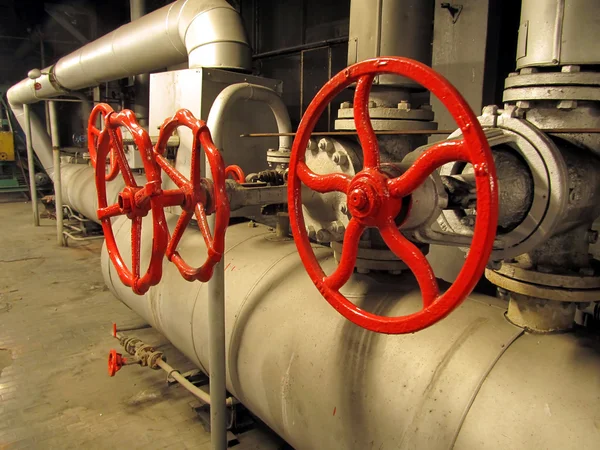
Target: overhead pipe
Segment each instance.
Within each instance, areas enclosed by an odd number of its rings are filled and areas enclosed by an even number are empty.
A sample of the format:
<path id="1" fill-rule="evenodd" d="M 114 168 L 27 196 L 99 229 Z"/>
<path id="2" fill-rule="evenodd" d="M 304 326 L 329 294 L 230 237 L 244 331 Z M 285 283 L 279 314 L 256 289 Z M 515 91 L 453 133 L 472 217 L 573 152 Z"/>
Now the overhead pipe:
<path id="1" fill-rule="evenodd" d="M 191 67 L 208 67 L 241 70 L 251 70 L 251 52 L 239 14 L 224 0 L 179 0 L 119 28 L 60 59 L 55 65 L 43 69 L 41 75 L 35 79 L 26 79 L 11 87 L 7 93 L 8 100 L 18 122 L 24 128 L 24 118 L 23 105 L 58 96 L 76 90 L 94 86 L 104 82 L 158 70 L 188 61 Z M 51 145 L 48 135 L 35 115 L 31 114 L 32 139 L 33 147 L 49 175 L 53 175 L 53 167 Z"/>
<path id="2" fill-rule="evenodd" d="M 132 106 L 139 124 L 144 128 L 148 129 L 149 111 L 150 73 L 135 75 L 134 81 L 135 104 Z M 132 22 L 140 18 L 146 14 L 147 11 L 146 0 L 130 0 L 130 18 Z"/>

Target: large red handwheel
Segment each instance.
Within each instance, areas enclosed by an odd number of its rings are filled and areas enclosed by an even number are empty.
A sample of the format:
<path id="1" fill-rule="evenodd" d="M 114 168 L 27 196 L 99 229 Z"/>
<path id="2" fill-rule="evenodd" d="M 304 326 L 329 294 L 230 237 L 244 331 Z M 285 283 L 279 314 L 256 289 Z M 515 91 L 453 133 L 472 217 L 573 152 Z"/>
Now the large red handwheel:
<path id="1" fill-rule="evenodd" d="M 289 215 L 294 238 L 302 261 L 311 279 L 327 301 L 346 318 L 365 329 L 390 334 L 412 333 L 432 325 L 446 316 L 469 295 L 481 276 L 491 253 L 497 226 L 498 206 L 496 173 L 491 151 L 483 132 L 474 114 L 458 91 L 442 76 L 423 64 L 406 58 L 394 57 L 384 57 L 361 62 L 347 68 L 332 78 L 317 94 L 305 112 L 293 144 L 289 168 L 288 191 Z M 463 267 L 455 281 L 446 292 L 441 294 L 431 266 L 419 249 L 399 232 L 395 220 L 403 207 L 402 197 L 409 196 L 437 167 L 452 161 L 465 161 L 473 165 L 476 178 L 477 216 L 471 247 Z M 410 168 L 399 177 L 391 178 L 381 170 L 377 138 L 371 125 L 368 109 L 369 94 L 374 77 L 380 74 L 395 74 L 412 79 L 433 93 L 451 113 L 463 134 L 461 139 L 441 142 L 429 148 L 420 155 Z M 377 227 L 387 245 L 414 273 L 422 293 L 423 308 L 418 312 L 406 316 L 390 317 L 376 315 L 359 308 L 342 295 L 339 290 L 349 279 L 354 270 L 360 236 L 367 227 Z M 330 101 L 345 88 L 357 82 L 354 98 L 354 119 L 364 158 L 364 169 L 353 177 L 340 173 L 319 175 L 311 171 L 304 162 L 307 144 L 316 123 Z M 338 191 L 346 194 L 349 212 L 352 216 L 346 229 L 340 262 L 335 271 L 329 276 L 324 273 L 314 254 L 306 231 L 302 210 L 301 183 L 320 193 Z"/>
<path id="2" fill-rule="evenodd" d="M 137 294 L 142 295 L 152 286 L 157 284 L 162 276 L 162 263 L 168 238 L 168 230 L 161 201 L 162 197 L 160 169 L 152 158 L 152 144 L 147 132 L 137 123 L 134 113 L 128 109 L 117 113 L 113 112 L 105 115 L 105 126 L 98 138 L 98 161 L 104 161 L 109 151 L 114 150 L 126 186 L 118 196 L 118 204 L 107 205 L 106 188 L 107 177 L 103 165 L 97 164 L 95 170 L 95 178 L 98 197 L 98 219 L 101 221 L 109 256 L 122 282 Z M 141 154 L 147 182 L 142 186 L 138 185 L 127 161 L 122 147 L 119 143 L 111 150 L 110 133 L 122 126 L 127 128 L 133 137 L 137 149 Z M 131 268 L 127 267 L 119 251 L 112 228 L 112 217 L 126 215 L 131 221 Z M 153 233 L 152 252 L 147 270 L 142 276 L 140 272 L 140 259 L 142 220 L 151 211 L 152 215 Z"/>
<path id="3" fill-rule="evenodd" d="M 184 278 L 189 281 L 197 280 L 204 282 L 211 278 L 214 266 L 221 260 L 224 250 L 224 240 L 230 214 L 229 203 L 225 188 L 225 171 L 222 157 L 212 140 L 209 130 L 204 121 L 196 119 L 190 111 L 183 109 L 165 121 L 161 128 L 154 152 L 157 163 L 173 181 L 184 196 L 184 200 L 180 205 L 183 211 L 169 240 L 166 252 L 167 258 L 175 264 Z M 169 162 L 163 155 L 169 138 L 180 125 L 192 129 L 193 137 L 190 178 L 186 178 L 176 169 Z M 208 253 L 206 260 L 200 267 L 193 267 L 187 264 L 176 249 L 187 226 L 194 215 L 206 245 Z M 212 181 L 201 176 L 201 151 L 202 147 L 208 160 L 212 176 Z M 215 225 L 212 235 L 207 220 L 207 214 L 215 212 Z M 172 204 L 170 201 L 163 204 Z"/>
<path id="4" fill-rule="evenodd" d="M 100 103 L 94 107 L 90 115 L 88 122 L 87 136 L 88 140 L 88 150 L 93 167 L 95 168 L 97 163 L 97 153 L 98 139 L 101 132 L 96 125 L 99 118 L 104 122 L 105 117 L 115 111 L 108 104 Z M 110 142 L 111 149 L 109 156 L 110 161 L 109 170 L 106 176 L 106 181 L 111 181 L 115 179 L 118 174 L 120 169 L 116 155 L 117 150 L 115 150 L 116 146 L 122 146 L 122 135 L 121 130 L 117 128 L 118 129 L 109 131 L 111 143 Z"/>

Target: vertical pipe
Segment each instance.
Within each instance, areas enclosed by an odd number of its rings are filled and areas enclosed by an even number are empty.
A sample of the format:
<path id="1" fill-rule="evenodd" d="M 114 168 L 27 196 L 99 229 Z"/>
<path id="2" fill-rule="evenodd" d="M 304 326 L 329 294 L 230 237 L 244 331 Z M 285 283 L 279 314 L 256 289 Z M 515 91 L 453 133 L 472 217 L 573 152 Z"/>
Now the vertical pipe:
<path id="1" fill-rule="evenodd" d="M 209 325 L 208 329 L 209 349 L 209 382 L 211 401 L 210 409 L 211 439 L 211 446 L 213 450 L 227 450 L 227 416 L 226 393 L 226 368 L 225 345 L 225 294 L 224 259 L 215 266 L 212 278 L 208 282 L 208 317 Z M 209 227 L 214 236 L 215 220 L 215 213 L 208 217 Z M 210 161 L 206 157 L 207 179 L 213 179 L 210 169 Z"/>
<path id="2" fill-rule="evenodd" d="M 57 244 L 60 246 L 64 246 L 63 224 L 63 210 L 61 173 L 60 150 L 60 146 L 58 124 L 58 118 L 56 110 L 56 102 L 52 101 L 48 101 L 51 130 L 51 137 L 53 154 L 54 168 L 54 172 L 53 176 L 55 195 L 56 216 L 57 224 Z"/>
<path id="3" fill-rule="evenodd" d="M 38 30 L 39 34 L 40 42 L 40 52 L 41 64 L 41 68 L 46 68 L 45 59 L 45 49 L 44 45 L 43 36 L 41 30 Z M 48 102 L 44 102 L 45 116 L 46 130 L 49 135 L 51 132 L 51 128 L 49 114 L 49 106 Z"/>
<path id="4" fill-rule="evenodd" d="M 32 204 L 33 222 L 36 227 L 40 225 L 38 207 L 37 190 L 35 178 L 35 170 L 33 146 L 32 142 L 31 131 L 30 113 L 29 104 L 23 105 L 25 119 L 25 128 L 26 146 L 28 163 L 30 194 Z"/>

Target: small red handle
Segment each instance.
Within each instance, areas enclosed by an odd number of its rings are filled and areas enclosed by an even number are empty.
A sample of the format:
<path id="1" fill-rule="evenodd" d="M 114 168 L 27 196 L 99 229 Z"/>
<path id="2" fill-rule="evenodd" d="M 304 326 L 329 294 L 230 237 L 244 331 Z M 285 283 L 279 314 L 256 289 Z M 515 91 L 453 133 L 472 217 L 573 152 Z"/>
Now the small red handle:
<path id="1" fill-rule="evenodd" d="M 225 178 L 228 178 L 230 175 L 236 182 L 240 183 L 244 183 L 246 178 L 242 168 L 236 165 L 230 165 L 225 168 Z"/>
<path id="2" fill-rule="evenodd" d="M 371 331 L 392 334 L 410 333 L 429 327 L 446 316 L 468 296 L 481 276 L 491 253 L 496 232 L 498 211 L 497 182 L 492 154 L 479 122 L 463 97 L 444 77 L 423 64 L 406 58 L 383 57 L 354 64 L 336 75 L 318 92 L 303 116 L 294 141 L 289 165 L 288 194 L 289 217 L 294 238 L 302 261 L 311 279 L 326 300 L 345 317 L 356 324 Z M 403 198 L 407 197 L 441 165 L 456 160 L 471 163 L 475 171 L 477 198 L 477 218 L 470 251 L 456 280 L 446 292 L 440 293 L 436 278 L 428 261 L 418 248 L 401 234 L 395 221 L 403 208 Z M 462 139 L 441 142 L 425 150 L 407 171 L 397 178 L 391 178 L 381 169 L 378 141 L 372 127 L 369 115 L 369 95 L 374 78 L 381 74 L 395 74 L 414 80 L 437 96 L 453 116 L 463 133 Z M 340 293 L 340 289 L 352 275 L 356 261 L 360 237 L 365 229 L 371 227 L 378 228 L 386 244 L 414 273 L 422 292 L 423 310 L 403 317 L 385 317 L 366 311 L 356 306 Z M 305 153 L 308 141 L 319 118 L 331 100 L 352 83 L 356 83 L 354 98 L 354 119 L 364 158 L 364 169 L 353 177 L 340 173 L 321 175 L 312 172 L 305 163 Z M 339 266 L 331 275 L 326 275 L 318 263 L 307 235 L 302 208 L 302 184 L 319 193 L 337 191 L 347 195 L 348 209 L 352 216 L 346 229 Z"/>
<path id="3" fill-rule="evenodd" d="M 126 363 L 126 359 L 122 357 L 122 355 L 115 350 L 111 349 L 108 356 L 108 370 L 109 376 L 113 377 L 122 367 Z"/>
<path id="4" fill-rule="evenodd" d="M 205 122 L 195 118 L 190 111 L 183 109 L 176 112 L 174 116 L 166 120 L 160 130 L 158 140 L 154 150 L 154 159 L 160 167 L 176 185 L 178 189 L 171 193 L 165 192 L 161 201 L 164 206 L 177 204 L 183 211 L 169 240 L 166 251 L 167 258 L 175 264 L 184 278 L 189 281 L 198 280 L 204 282 L 211 278 L 214 266 L 221 260 L 224 250 L 225 231 L 228 225 L 230 213 L 229 203 L 225 188 L 225 172 L 223 159 L 219 151 L 215 146 Z M 184 176 L 163 156 L 170 136 L 180 125 L 192 129 L 193 137 L 190 174 L 189 179 Z M 186 228 L 194 215 L 207 247 L 208 255 L 204 263 L 199 267 L 191 267 L 176 250 Z M 207 180 L 201 176 L 201 152 L 203 148 L 211 170 L 212 180 Z M 216 214 L 215 226 L 212 235 L 207 220 L 207 215 L 213 212 Z"/>

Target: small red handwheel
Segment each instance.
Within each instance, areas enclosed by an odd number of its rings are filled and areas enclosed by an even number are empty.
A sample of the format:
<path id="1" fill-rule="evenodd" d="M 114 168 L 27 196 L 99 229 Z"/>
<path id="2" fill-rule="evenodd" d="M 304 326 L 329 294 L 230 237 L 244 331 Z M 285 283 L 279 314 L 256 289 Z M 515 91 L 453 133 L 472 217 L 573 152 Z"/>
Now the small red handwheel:
<path id="1" fill-rule="evenodd" d="M 242 168 L 236 165 L 230 165 L 225 168 L 225 178 L 228 178 L 230 175 L 233 179 L 233 180 L 239 183 L 244 183 L 245 181 L 245 175 Z"/>
<path id="2" fill-rule="evenodd" d="M 123 110 L 118 113 L 113 112 L 105 115 L 105 127 L 98 137 L 98 161 L 104 161 L 111 148 L 110 133 L 122 126 L 128 129 L 132 136 L 143 161 L 147 183 L 143 186 L 138 185 L 126 159 L 122 146 L 119 142 L 113 149 L 126 186 L 120 194 L 116 204 L 107 205 L 106 184 L 107 179 L 104 168 L 101 164 L 97 164 L 95 170 L 95 178 L 98 197 L 98 218 L 101 222 L 109 256 L 122 282 L 137 294 L 142 295 L 152 286 L 157 284 L 162 276 L 162 263 L 168 238 L 168 230 L 162 205 L 160 201 L 162 192 L 160 169 L 152 158 L 152 144 L 147 132 L 138 124 L 133 111 Z M 131 270 L 127 267 L 119 251 L 112 228 L 112 217 L 126 215 L 131 221 Z M 152 211 L 153 233 L 152 251 L 147 271 L 140 276 L 140 262 L 142 218 Z"/>
<path id="3" fill-rule="evenodd" d="M 90 115 L 88 122 L 87 136 L 88 140 L 88 150 L 93 167 L 95 168 L 97 163 L 97 153 L 98 139 L 101 132 L 96 125 L 99 118 L 103 121 L 106 116 L 115 111 L 108 104 L 100 103 L 94 107 Z M 122 146 L 122 134 L 120 129 L 109 131 L 111 143 L 110 142 L 111 150 L 109 154 L 110 162 L 109 170 L 106 176 L 106 181 L 111 181 L 115 179 L 119 172 L 118 158 L 116 156 L 115 146 Z"/>
<path id="4" fill-rule="evenodd" d="M 294 238 L 302 261 L 311 279 L 327 301 L 346 318 L 358 325 L 372 331 L 390 334 L 412 333 L 432 325 L 446 316 L 469 295 L 481 276 L 491 253 L 496 232 L 498 207 L 496 173 L 491 151 L 483 132 L 474 114 L 458 91 L 443 77 L 425 65 L 413 60 L 397 57 L 383 57 L 361 62 L 347 68 L 332 78 L 317 94 L 307 109 L 301 121 L 293 145 L 289 168 L 288 195 L 289 215 Z M 408 196 L 439 166 L 456 160 L 472 163 L 476 175 L 477 217 L 471 247 L 463 267 L 455 281 L 446 292 L 441 293 L 431 266 L 419 249 L 399 232 L 395 220 L 403 207 L 402 198 Z M 378 141 L 371 124 L 368 109 L 369 94 L 374 77 L 380 74 L 394 74 L 407 77 L 417 82 L 437 96 L 453 116 L 463 133 L 462 139 L 441 142 L 429 148 L 420 155 L 410 168 L 399 177 L 391 178 L 381 170 Z M 423 308 L 418 312 L 406 316 L 390 317 L 376 315 L 359 308 L 342 295 L 339 290 L 349 279 L 355 266 L 360 236 L 367 227 L 377 227 L 387 245 L 414 273 L 422 293 Z M 319 175 L 311 171 L 305 163 L 305 150 L 314 126 L 330 101 L 345 88 L 355 82 L 354 119 L 364 158 L 364 169 L 353 177 L 340 173 Z M 337 191 L 345 193 L 351 218 L 345 232 L 340 263 L 332 275 L 326 275 L 318 263 L 308 238 L 302 213 L 301 183 L 316 191 L 322 193 Z"/>
<path id="5" fill-rule="evenodd" d="M 120 370 L 127 360 L 121 356 L 123 355 L 119 353 L 118 354 L 116 350 L 112 349 L 109 353 L 108 360 L 108 370 L 109 376 L 113 377 L 116 373 L 116 372 Z"/>
<path id="6" fill-rule="evenodd" d="M 179 205 L 183 211 L 169 240 L 166 252 L 167 258 L 175 264 L 184 278 L 189 281 L 198 280 L 204 282 L 211 278 L 214 266 L 221 260 L 224 250 L 224 240 L 230 214 L 229 203 L 225 188 L 225 172 L 223 159 L 219 151 L 215 146 L 205 122 L 195 118 L 189 110 L 183 109 L 165 121 L 161 128 L 154 152 L 155 158 L 159 166 L 173 181 L 185 198 Z M 190 175 L 188 180 L 163 157 L 169 137 L 179 126 L 184 126 L 192 130 L 193 136 Z M 208 254 L 204 263 L 199 267 L 193 267 L 187 264 L 176 249 L 187 226 L 194 215 L 207 247 Z M 201 151 L 202 147 L 210 166 L 212 180 L 201 177 Z M 215 213 L 215 225 L 212 235 L 207 220 L 207 214 Z M 165 205 L 174 203 L 168 201 L 163 201 Z"/>

